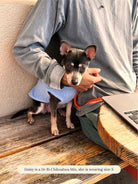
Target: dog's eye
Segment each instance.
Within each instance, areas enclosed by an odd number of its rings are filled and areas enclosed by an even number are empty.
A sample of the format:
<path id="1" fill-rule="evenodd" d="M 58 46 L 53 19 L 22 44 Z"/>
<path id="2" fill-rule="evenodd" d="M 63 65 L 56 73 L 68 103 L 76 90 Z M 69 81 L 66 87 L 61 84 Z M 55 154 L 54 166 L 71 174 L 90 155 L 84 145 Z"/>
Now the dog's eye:
<path id="1" fill-rule="evenodd" d="M 67 66 L 68 69 L 71 69 L 73 67 L 72 63 L 69 63 Z"/>
<path id="2" fill-rule="evenodd" d="M 69 67 L 71 70 L 74 66 L 74 63 L 69 63 L 67 67 Z"/>
<path id="3" fill-rule="evenodd" d="M 65 65 L 65 69 L 67 73 L 70 73 L 73 69 L 73 64 L 71 63 L 69 63 Z"/>
<path id="4" fill-rule="evenodd" d="M 79 70 L 80 73 L 84 73 L 85 71 L 85 67 L 82 65 Z"/>

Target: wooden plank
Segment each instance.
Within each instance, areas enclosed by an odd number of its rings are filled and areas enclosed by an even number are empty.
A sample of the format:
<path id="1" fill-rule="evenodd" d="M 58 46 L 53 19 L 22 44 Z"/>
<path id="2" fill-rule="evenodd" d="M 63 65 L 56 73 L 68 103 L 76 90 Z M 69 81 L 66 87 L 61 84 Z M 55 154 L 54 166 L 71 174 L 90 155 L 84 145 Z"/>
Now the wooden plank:
<path id="1" fill-rule="evenodd" d="M 50 174 L 52 175 L 44 174 L 21 174 L 17 172 L 17 167 L 21 165 L 98 165 L 121 165 L 123 161 L 118 158 L 112 153 L 97 145 L 90 141 L 85 137 L 81 131 L 78 131 L 60 138 L 35 146 L 31 148 L 9 156 L 0 159 L 0 184 L 12 184 L 16 183 L 21 184 L 31 184 L 40 183 L 51 184 L 53 180 L 56 184 L 64 182 L 68 180 L 75 179 L 82 181 L 91 176 L 89 175 L 58 175 Z M 95 177 L 99 177 L 96 174 Z"/>
<path id="2" fill-rule="evenodd" d="M 26 122 L 26 118 L 23 118 L 10 121 L 6 122 L 3 120 L 0 124 L 0 158 L 29 148 L 35 145 L 37 145 L 44 142 L 49 141 L 56 138 L 74 131 L 77 131 L 79 128 L 80 130 L 79 125 L 76 117 L 74 115 L 72 121 L 76 123 L 75 124 L 76 128 L 73 130 L 67 129 L 66 125 L 65 124 L 65 118 L 60 116 L 58 116 L 58 125 L 60 133 L 60 135 L 55 137 L 56 136 L 51 135 L 50 128 L 50 115 L 48 114 L 44 115 L 41 115 L 35 116 L 35 121 L 34 125 L 30 125 Z"/>

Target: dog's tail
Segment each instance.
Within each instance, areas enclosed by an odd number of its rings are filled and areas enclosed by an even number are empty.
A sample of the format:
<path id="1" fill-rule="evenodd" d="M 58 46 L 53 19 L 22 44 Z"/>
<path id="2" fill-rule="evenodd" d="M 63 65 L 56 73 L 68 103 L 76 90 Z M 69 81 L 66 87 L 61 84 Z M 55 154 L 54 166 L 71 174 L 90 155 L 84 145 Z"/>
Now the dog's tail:
<path id="1" fill-rule="evenodd" d="M 18 116 L 22 116 L 26 114 L 29 109 L 29 108 L 25 109 L 19 111 L 13 115 L 12 114 L 11 119 L 14 119 L 20 117 Z"/>

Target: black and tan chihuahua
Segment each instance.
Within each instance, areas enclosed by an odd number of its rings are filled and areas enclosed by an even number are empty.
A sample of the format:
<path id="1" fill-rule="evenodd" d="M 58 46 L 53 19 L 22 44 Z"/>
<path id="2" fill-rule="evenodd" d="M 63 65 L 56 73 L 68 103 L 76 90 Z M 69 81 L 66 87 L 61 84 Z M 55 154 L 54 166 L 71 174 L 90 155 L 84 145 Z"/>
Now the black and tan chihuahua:
<path id="1" fill-rule="evenodd" d="M 96 47 L 95 45 L 91 45 L 89 46 L 84 50 L 79 49 L 75 48 L 71 48 L 71 47 L 68 42 L 62 40 L 60 48 L 60 53 L 63 57 L 62 62 L 60 63 L 64 68 L 67 75 L 67 81 L 69 85 L 74 86 L 72 85 L 76 86 L 80 84 L 81 80 L 83 75 L 87 69 L 91 59 L 93 59 L 96 53 Z M 57 125 L 57 107 L 60 100 L 54 96 L 50 93 L 50 102 L 51 122 L 51 133 L 54 135 L 59 135 L 59 131 Z M 37 106 L 35 108 L 31 108 L 28 112 L 28 123 L 33 124 L 34 122 L 34 120 L 32 116 L 33 114 L 37 114 L 42 112 L 45 110 L 46 104 L 41 102 L 37 102 Z M 66 122 L 67 128 L 69 128 L 73 129 L 75 127 L 74 126 L 71 122 L 71 115 L 72 101 L 70 101 L 66 106 Z"/>

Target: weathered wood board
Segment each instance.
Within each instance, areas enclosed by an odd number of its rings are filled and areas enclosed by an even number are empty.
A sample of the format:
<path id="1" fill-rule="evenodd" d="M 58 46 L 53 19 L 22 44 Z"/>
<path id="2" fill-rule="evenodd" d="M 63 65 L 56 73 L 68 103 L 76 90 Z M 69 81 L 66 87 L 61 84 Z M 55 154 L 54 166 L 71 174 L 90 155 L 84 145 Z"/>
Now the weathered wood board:
<path id="1" fill-rule="evenodd" d="M 23 151 L 5 157 L 0 159 L 0 180 L 1 184 L 12 184 L 16 183 L 21 184 L 30 184 L 37 181 L 41 180 L 47 183 L 55 179 L 64 182 L 66 177 L 66 179 L 73 179 L 75 175 L 65 175 L 65 179 L 59 175 L 35 174 L 21 174 L 17 172 L 18 166 L 23 165 L 114 165 L 123 164 L 123 162 L 113 154 L 110 152 L 91 142 L 83 135 L 81 131 L 77 131 L 69 135 L 64 136 L 39 145 L 33 147 Z M 85 179 L 89 177 L 84 175 L 82 176 L 78 175 L 74 178 L 81 178 Z"/>
<path id="2" fill-rule="evenodd" d="M 118 158 L 112 153 L 97 145 L 90 141 L 82 132 L 78 123 L 75 123 L 76 128 L 72 130 L 67 129 L 65 123 L 65 118 L 61 117 L 58 118 L 58 123 L 60 132 L 60 136 L 52 136 L 50 132 L 50 115 L 40 115 L 35 117 L 35 124 L 31 126 L 26 123 L 26 118 L 18 119 L 11 121 L 2 121 L 0 124 L 0 183 L 3 184 L 49 184 L 74 183 L 78 184 L 81 183 L 94 183 L 106 177 L 111 174 L 94 174 L 90 175 L 86 174 L 23 174 L 18 173 L 17 168 L 21 165 L 120 165 L 121 169 L 128 165 Z M 74 121 L 78 122 L 75 118 Z"/>
<path id="3" fill-rule="evenodd" d="M 35 121 L 34 125 L 29 125 L 26 121 L 28 120 L 25 118 L 19 119 L 6 122 L 4 121 L 0 123 L 0 158 L 10 154 L 15 153 L 41 143 L 55 139 L 55 136 L 52 135 L 50 131 L 50 115 L 48 114 L 46 115 L 40 115 L 35 117 Z M 75 127 L 77 127 L 75 129 L 71 130 L 67 128 L 65 122 L 65 118 L 60 116 L 58 118 L 58 125 L 60 133 L 61 134 L 57 137 L 68 134 L 70 132 L 76 131 L 76 130 L 80 129 L 79 125 L 78 123 L 75 123 Z M 77 120 L 75 117 L 74 120 L 76 122 Z"/>

